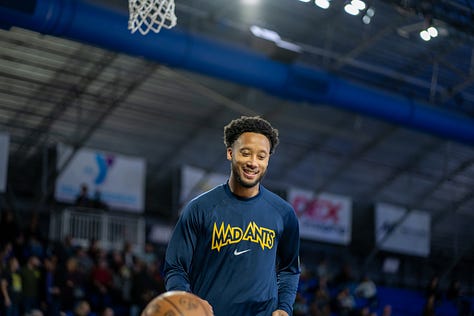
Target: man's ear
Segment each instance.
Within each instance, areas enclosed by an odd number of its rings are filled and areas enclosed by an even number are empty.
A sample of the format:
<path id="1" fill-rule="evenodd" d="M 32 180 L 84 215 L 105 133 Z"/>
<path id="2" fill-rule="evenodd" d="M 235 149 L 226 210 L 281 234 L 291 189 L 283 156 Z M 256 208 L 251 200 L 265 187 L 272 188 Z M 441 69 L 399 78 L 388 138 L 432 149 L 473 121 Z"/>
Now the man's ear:
<path id="1" fill-rule="evenodd" d="M 229 147 L 227 149 L 227 160 L 230 160 L 228 161 L 232 160 L 232 149 L 233 148 Z"/>

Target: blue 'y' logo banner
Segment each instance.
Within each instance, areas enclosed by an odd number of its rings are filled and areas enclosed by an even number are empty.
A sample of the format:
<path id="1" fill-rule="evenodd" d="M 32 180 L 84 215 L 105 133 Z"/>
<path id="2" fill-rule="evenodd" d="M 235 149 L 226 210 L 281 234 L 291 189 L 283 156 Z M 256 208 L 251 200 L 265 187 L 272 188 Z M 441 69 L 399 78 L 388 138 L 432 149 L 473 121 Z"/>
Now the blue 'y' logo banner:
<path id="1" fill-rule="evenodd" d="M 113 164 L 114 160 L 114 156 L 112 155 L 107 155 L 96 153 L 96 160 L 99 171 L 97 176 L 94 181 L 96 185 L 102 184 L 105 180 L 109 169 Z"/>

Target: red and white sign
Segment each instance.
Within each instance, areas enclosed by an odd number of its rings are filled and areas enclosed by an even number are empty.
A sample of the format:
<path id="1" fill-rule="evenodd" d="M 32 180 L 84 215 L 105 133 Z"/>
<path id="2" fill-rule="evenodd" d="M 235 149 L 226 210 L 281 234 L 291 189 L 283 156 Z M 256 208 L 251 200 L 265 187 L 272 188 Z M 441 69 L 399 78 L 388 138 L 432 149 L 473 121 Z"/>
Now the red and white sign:
<path id="1" fill-rule="evenodd" d="M 328 193 L 324 193 L 317 195 L 310 191 L 292 188 L 288 192 L 287 198 L 289 202 L 294 208 L 299 220 L 300 228 L 300 236 L 302 238 L 346 245 L 351 242 L 352 212 L 352 202 L 350 198 L 343 196 Z"/>

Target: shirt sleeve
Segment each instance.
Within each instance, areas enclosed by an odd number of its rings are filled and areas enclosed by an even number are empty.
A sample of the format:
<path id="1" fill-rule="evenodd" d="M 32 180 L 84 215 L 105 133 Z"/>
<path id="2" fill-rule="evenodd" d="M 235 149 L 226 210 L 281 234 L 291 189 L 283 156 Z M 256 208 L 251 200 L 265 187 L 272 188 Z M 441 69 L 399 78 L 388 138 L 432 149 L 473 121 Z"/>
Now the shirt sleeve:
<path id="1" fill-rule="evenodd" d="M 165 287 L 167 291 L 176 290 L 191 291 L 189 276 L 189 273 L 192 260 L 197 239 L 196 228 L 196 223 L 193 219 L 193 208 L 188 205 L 183 211 L 175 227 L 167 247 L 164 266 L 165 280 Z"/>
<path id="2" fill-rule="evenodd" d="M 300 275 L 299 253 L 300 241 L 298 220 L 293 210 L 292 210 L 286 219 L 284 231 L 278 245 L 278 259 L 279 259 L 277 271 L 278 291 L 278 309 L 284 310 L 291 316 L 295 299 Z"/>

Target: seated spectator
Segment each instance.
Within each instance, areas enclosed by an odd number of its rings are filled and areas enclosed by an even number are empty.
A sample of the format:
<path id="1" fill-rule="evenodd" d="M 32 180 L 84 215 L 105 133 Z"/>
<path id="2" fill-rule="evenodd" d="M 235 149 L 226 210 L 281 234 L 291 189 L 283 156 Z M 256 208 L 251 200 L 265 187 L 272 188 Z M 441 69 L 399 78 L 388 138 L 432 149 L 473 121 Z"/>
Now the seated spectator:
<path id="1" fill-rule="evenodd" d="M 376 308 L 377 306 L 377 289 L 375 283 L 366 275 L 365 275 L 355 289 L 355 293 L 357 296 L 362 298 L 366 300 L 367 302 L 366 306 L 370 307 L 371 308 Z"/>
<path id="2" fill-rule="evenodd" d="M 154 265 L 147 265 L 139 258 L 137 258 L 134 268 L 132 276 L 131 293 L 131 299 L 130 316 L 138 316 L 150 301 L 152 299 L 158 295 L 164 292 L 164 284 L 157 281 L 156 277 L 152 276 L 157 272 L 153 270 Z"/>
<path id="3" fill-rule="evenodd" d="M 72 311 L 74 307 L 77 303 L 85 298 L 86 280 L 86 275 L 81 272 L 78 268 L 78 264 L 77 260 L 73 256 L 67 260 L 65 266 L 65 270 L 60 278 L 60 286 L 62 305 L 63 310 L 68 311 Z"/>
<path id="4" fill-rule="evenodd" d="M 155 248 L 153 244 L 150 242 L 146 242 L 144 248 L 144 252 L 142 256 L 142 260 L 143 260 L 145 264 L 155 264 L 157 260 L 157 256 L 155 252 Z"/>
<path id="5" fill-rule="evenodd" d="M 44 313 L 39 309 L 34 309 L 29 313 L 25 315 L 27 316 L 44 316 Z"/>
<path id="6" fill-rule="evenodd" d="M 76 197 L 74 205 L 76 206 L 83 207 L 90 207 L 91 205 L 91 201 L 89 197 L 88 188 L 87 184 L 82 184 L 80 190 L 80 192 Z"/>
<path id="7" fill-rule="evenodd" d="M 392 314 L 392 306 L 387 304 L 387 305 L 384 306 L 382 312 L 382 316 L 391 316 Z"/>
<path id="8" fill-rule="evenodd" d="M 349 263 L 345 263 L 341 268 L 338 274 L 334 277 L 333 282 L 335 287 L 339 289 L 350 286 L 354 280 L 354 278 L 352 272 L 352 268 L 350 264 Z"/>
<path id="9" fill-rule="evenodd" d="M 130 303 L 131 293 L 131 269 L 124 264 L 124 260 L 120 251 L 118 250 L 113 250 L 111 254 L 111 261 L 110 265 L 112 273 L 113 278 L 112 293 L 112 303 L 115 308 L 120 307 L 124 307 Z"/>
<path id="10" fill-rule="evenodd" d="M 310 305 L 310 315 L 313 316 L 330 316 L 331 312 L 330 304 L 331 302 L 331 298 L 329 293 L 325 287 L 318 287 L 315 292 L 313 301 Z"/>
<path id="11" fill-rule="evenodd" d="M 114 316 L 115 314 L 114 310 L 110 307 L 106 307 L 101 311 L 100 316 Z"/>
<path id="12" fill-rule="evenodd" d="M 92 201 L 91 202 L 91 206 L 94 208 L 104 210 L 108 210 L 109 208 L 107 204 L 102 199 L 102 195 L 100 191 L 101 190 L 96 190 L 94 194 L 94 197 Z"/>
<path id="13" fill-rule="evenodd" d="M 74 308 L 73 312 L 73 316 L 87 316 L 91 314 L 91 308 L 89 303 L 85 300 L 82 300 L 78 302 Z"/>
<path id="14" fill-rule="evenodd" d="M 40 290 L 41 300 L 41 304 L 42 308 L 47 316 L 60 316 L 61 302 L 61 285 L 60 274 L 57 269 L 57 264 L 58 260 L 55 256 L 45 258 L 43 262 L 44 266 L 41 277 L 41 286 Z"/>
<path id="15" fill-rule="evenodd" d="M 79 271 L 85 275 L 89 275 L 91 270 L 94 265 L 94 261 L 93 260 L 89 255 L 84 247 L 80 246 L 76 249 L 74 257 L 77 262 L 77 267 Z"/>
<path id="16" fill-rule="evenodd" d="M 124 241 L 123 247 L 121 252 L 122 252 L 123 259 L 125 264 L 128 268 L 132 269 L 133 265 L 134 265 L 135 255 L 132 244 L 128 241 Z"/>
<path id="17" fill-rule="evenodd" d="M 15 316 L 19 316 L 20 314 L 21 299 L 22 295 L 21 281 L 21 277 L 19 273 L 20 266 L 18 261 L 16 257 L 13 256 L 8 259 L 8 264 L 5 269 L 2 270 L 1 281 L 1 291 L 3 298 L 3 304 L 4 310 L 2 315 Z"/>
<path id="18" fill-rule="evenodd" d="M 94 263 L 97 263 L 100 258 L 105 256 L 105 250 L 101 247 L 100 240 L 96 238 L 91 238 L 89 241 L 89 246 L 87 250 L 87 255 L 92 259 Z"/>
<path id="19" fill-rule="evenodd" d="M 308 302 L 313 300 L 314 293 L 316 289 L 318 286 L 318 282 L 317 280 L 314 276 L 311 270 L 303 264 L 301 264 L 301 273 L 297 290 L 305 299 Z"/>
<path id="20" fill-rule="evenodd" d="M 5 244 L 1 244 L 0 247 L 0 272 L 1 270 L 1 269 L 8 266 L 8 261 L 10 258 L 15 256 L 12 242 L 8 242 Z"/>
<path id="21" fill-rule="evenodd" d="M 317 266 L 317 276 L 319 279 L 324 278 L 329 279 L 330 277 L 330 273 L 328 265 L 328 259 L 325 257 L 323 257 L 320 261 Z"/>
<path id="22" fill-rule="evenodd" d="M 20 268 L 21 281 L 22 293 L 22 305 L 24 313 L 31 313 L 32 310 L 39 309 L 40 297 L 40 281 L 41 273 L 39 269 L 41 262 L 38 257 L 34 256 L 30 256 L 24 266 Z"/>
<path id="23" fill-rule="evenodd" d="M 346 316 L 353 315 L 355 311 L 356 303 L 354 298 L 350 292 L 349 288 L 348 287 L 344 287 L 343 289 L 338 292 L 336 299 L 336 312 L 341 316 Z"/>
<path id="24" fill-rule="evenodd" d="M 327 277 L 320 277 L 318 281 L 318 286 L 317 288 L 321 289 L 326 292 L 329 293 L 329 284 L 328 286 L 329 281 Z"/>
<path id="25" fill-rule="evenodd" d="M 461 294 L 461 285 L 459 281 L 457 280 L 452 280 L 446 292 L 446 298 L 447 300 L 455 302 L 460 298 Z"/>
<path id="26" fill-rule="evenodd" d="M 306 299 L 302 294 L 297 292 L 293 308 L 293 316 L 308 316 L 309 309 L 307 300 Z"/>
<path id="27" fill-rule="evenodd" d="M 64 240 L 53 241 L 51 245 L 50 251 L 52 254 L 56 255 L 60 264 L 64 265 L 67 260 L 75 254 L 75 248 L 73 244 L 73 239 L 70 235 L 66 235 L 63 239 Z"/>
<path id="28" fill-rule="evenodd" d="M 436 298 L 435 294 L 431 294 L 427 299 L 422 312 L 422 316 L 435 316 L 435 304 Z"/>
<path id="29" fill-rule="evenodd" d="M 93 310 L 96 311 L 100 310 L 111 303 L 112 297 L 113 274 L 106 259 L 107 258 L 99 258 L 97 263 L 92 269 L 90 273 L 91 283 L 92 286 L 90 295 L 91 294 L 95 300 L 91 301 Z"/>
<path id="30" fill-rule="evenodd" d="M 458 315 L 461 316 L 469 315 L 473 315 L 472 307 L 471 306 L 472 304 L 469 298 L 463 292 L 460 281 L 458 280 L 452 280 L 446 292 L 446 299 L 451 302 L 455 305 L 458 311 Z"/>
<path id="31" fill-rule="evenodd" d="M 441 297 L 439 289 L 439 277 L 436 275 L 434 275 L 430 280 L 426 287 L 425 288 L 425 294 L 426 298 L 431 298 L 431 296 L 434 296 L 435 304 Z"/>
<path id="32" fill-rule="evenodd" d="M 364 306 L 366 307 L 361 308 L 357 314 L 357 316 L 370 316 L 370 308 L 368 306 Z"/>

